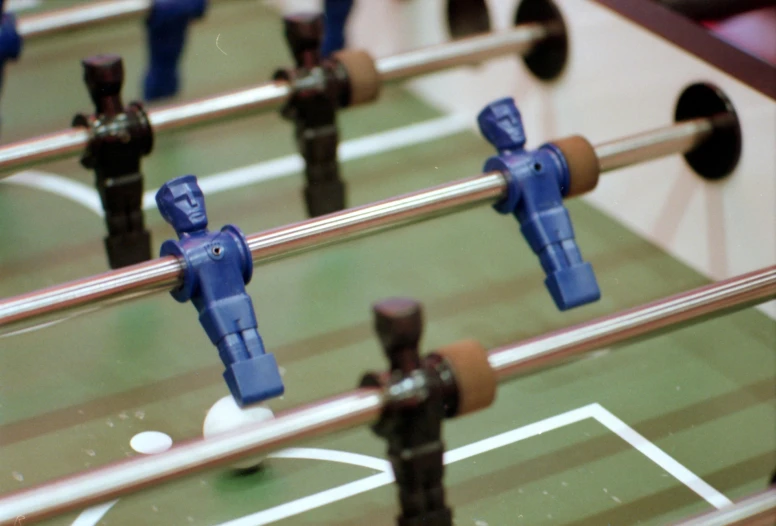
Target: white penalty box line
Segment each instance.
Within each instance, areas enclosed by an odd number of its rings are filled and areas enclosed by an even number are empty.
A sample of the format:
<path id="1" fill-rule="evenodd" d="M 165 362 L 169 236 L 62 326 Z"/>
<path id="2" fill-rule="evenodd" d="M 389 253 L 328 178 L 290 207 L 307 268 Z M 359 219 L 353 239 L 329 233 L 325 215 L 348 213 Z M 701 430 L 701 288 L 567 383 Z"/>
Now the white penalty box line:
<path id="1" fill-rule="evenodd" d="M 598 403 L 594 403 L 469 444 L 446 452 L 444 459 L 446 466 L 541 434 L 592 418 L 614 433 L 717 509 L 732 505 L 732 501 L 662 450 Z M 255 513 L 217 525 L 218 526 L 263 526 L 390 484 L 395 480 L 387 465 L 383 472 Z"/>

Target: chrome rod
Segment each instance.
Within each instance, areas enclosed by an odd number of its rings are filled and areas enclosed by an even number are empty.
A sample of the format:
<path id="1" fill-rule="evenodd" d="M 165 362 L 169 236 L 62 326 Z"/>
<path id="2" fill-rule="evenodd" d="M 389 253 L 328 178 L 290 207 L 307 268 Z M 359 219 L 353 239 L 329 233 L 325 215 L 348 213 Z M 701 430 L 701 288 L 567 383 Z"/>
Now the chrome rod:
<path id="1" fill-rule="evenodd" d="M 736 502 L 732 505 L 676 524 L 678 526 L 770 526 L 776 524 L 776 486 L 774 488 L 746 498 Z"/>
<path id="2" fill-rule="evenodd" d="M 501 173 L 491 172 L 367 205 L 259 233 L 248 237 L 248 242 L 254 261 L 267 262 L 337 243 L 416 223 L 499 200 L 506 190 L 506 181 Z"/>
<path id="3" fill-rule="evenodd" d="M 212 123 L 225 118 L 278 108 L 289 98 L 290 90 L 288 84 L 280 82 L 272 82 L 247 89 L 184 103 L 156 108 L 147 112 L 150 124 L 155 133 L 206 123 Z M 0 179 L 13 175 L 9 170 L 17 170 L 63 158 L 77 155 L 85 150 L 90 140 L 90 133 L 86 128 L 74 127 L 47 135 L 0 146 L 0 173 Z"/>
<path id="4" fill-rule="evenodd" d="M 92 2 L 82 5 L 20 17 L 17 22 L 17 31 L 24 40 L 28 40 L 52 35 L 83 28 L 85 26 L 101 24 L 142 17 L 148 14 L 151 8 L 152 0 L 109 0 L 100 2 Z"/>
<path id="5" fill-rule="evenodd" d="M 206 440 L 193 440 L 174 447 L 164 454 L 138 457 L 79 474 L 0 498 L 0 525 L 11 525 L 20 515 L 26 519 L 24 524 L 114 498 L 199 470 L 231 463 L 239 458 L 263 451 L 280 449 L 289 442 L 349 428 L 376 420 L 382 408 L 384 398 L 378 389 L 360 389 L 343 395 L 284 412 L 262 426 L 245 427 L 238 432 L 225 434 Z"/>
<path id="6" fill-rule="evenodd" d="M 599 160 L 599 165 L 602 172 L 610 171 L 644 161 L 658 158 L 675 153 L 690 151 L 700 144 L 710 136 L 714 130 L 715 124 L 711 118 L 700 118 L 682 122 L 670 126 L 598 145 L 595 150 Z"/>
<path id="7" fill-rule="evenodd" d="M 508 31 L 472 37 L 453 42 L 377 60 L 376 67 L 384 82 L 398 80 L 443 69 L 477 62 L 508 53 L 523 53 L 528 51 L 538 42 L 551 34 L 553 29 L 537 24 L 525 24 Z M 288 99 L 291 94 L 291 88 L 287 83 L 279 81 L 266 83 L 233 92 L 193 101 L 148 110 L 148 116 L 154 133 L 158 133 L 217 121 L 223 119 L 240 117 L 280 108 Z M 10 175 L 9 171 L 20 169 L 63 157 L 76 155 L 85 149 L 90 138 L 88 132 L 80 128 L 71 128 L 40 137 L 0 146 L 0 173 L 0 178 Z"/>
<path id="8" fill-rule="evenodd" d="M 629 310 L 514 345 L 493 350 L 489 355 L 489 362 L 500 379 L 507 379 L 528 373 L 547 364 L 555 365 L 566 358 L 573 357 L 590 350 L 609 346 L 645 335 L 653 336 L 663 329 L 676 330 L 685 322 L 697 323 L 707 316 L 714 317 L 774 298 L 776 294 L 776 265 L 703 287 Z"/>
<path id="9" fill-rule="evenodd" d="M 376 60 L 376 67 L 383 82 L 397 81 L 458 66 L 473 64 L 510 53 L 525 54 L 532 50 L 536 44 L 552 35 L 552 28 L 541 24 L 532 23 L 519 25 L 510 31 L 498 32 L 458 40 L 451 42 L 420 49 Z"/>
<path id="10" fill-rule="evenodd" d="M 260 264 L 321 247 L 413 223 L 498 200 L 506 188 L 505 178 L 499 173 L 487 173 L 416 192 L 285 226 L 248 236 L 247 240 L 255 263 Z M 79 311 L 135 298 L 151 292 L 169 290 L 176 286 L 182 274 L 182 264 L 178 259 L 168 256 L 90 277 L 0 301 L 0 333 L 7 333 L 20 324 L 35 320 L 39 323 L 46 323 L 52 315 L 69 317 Z"/>
<path id="11" fill-rule="evenodd" d="M 274 420 L 261 424 L 249 426 L 224 435 L 208 439 L 197 439 L 174 447 L 167 452 L 149 457 L 140 457 L 113 464 L 0 497 L 0 523 L 9 524 L 22 514 L 29 522 L 122 496 L 205 469 L 232 463 L 239 458 L 262 454 L 288 446 L 300 440 L 374 421 L 382 411 L 383 395 L 377 390 L 359 389 L 342 395 L 278 414 Z M 537 365 L 580 356 L 605 346 L 625 343 L 639 337 L 656 334 L 660 330 L 723 315 L 769 299 L 776 295 L 776 265 L 761 270 L 696 289 L 613 315 L 491 351 L 488 358 L 500 382 L 535 370 Z"/>
<path id="12" fill-rule="evenodd" d="M 283 82 L 272 82 L 251 88 L 180 104 L 153 109 L 148 112 L 150 122 L 155 133 L 205 123 L 211 123 L 226 118 L 279 108 L 287 101 L 291 93 L 289 85 Z"/>
<path id="13" fill-rule="evenodd" d="M 0 147 L 0 170 L 20 169 L 29 166 L 73 156 L 83 152 L 89 142 L 90 134 L 85 128 L 71 128 L 65 130 L 13 143 Z M 0 174 L 0 178 L 9 177 L 11 173 Z"/>
<path id="14" fill-rule="evenodd" d="M 453 213 L 459 210 L 498 201 L 506 190 L 505 178 L 499 173 L 487 173 L 401 196 L 281 227 L 249 236 L 248 240 L 255 262 L 260 264 L 332 244 Z M 182 272 L 181 263 L 169 257 L 155 260 L 10 298 L 0 300 L 0 334 L 28 326 L 33 322 L 50 321 L 51 316 L 78 312 L 99 305 L 112 304 L 136 297 L 141 293 L 169 290 L 177 284 Z M 681 153 L 696 143 L 685 139 L 678 140 L 669 127 L 638 135 L 642 140 L 624 139 L 636 153 L 630 155 L 629 162 L 640 162 L 671 153 Z M 611 170 L 610 159 L 624 155 L 629 149 L 618 147 L 616 140 L 595 149 L 601 163 Z M 703 126 L 699 124 L 700 133 L 706 133 Z M 651 135 L 653 140 L 644 140 Z"/>

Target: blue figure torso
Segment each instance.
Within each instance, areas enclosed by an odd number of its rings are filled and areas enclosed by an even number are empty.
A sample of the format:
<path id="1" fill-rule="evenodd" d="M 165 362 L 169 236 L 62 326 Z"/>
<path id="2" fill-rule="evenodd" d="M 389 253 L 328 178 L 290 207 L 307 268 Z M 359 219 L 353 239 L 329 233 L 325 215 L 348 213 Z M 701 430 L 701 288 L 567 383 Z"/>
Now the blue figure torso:
<path id="1" fill-rule="evenodd" d="M 563 175 L 567 173 L 561 159 L 543 148 L 535 151 L 503 152 L 497 157 L 489 159 L 485 166 L 485 171 L 492 171 L 496 170 L 510 173 L 512 177 L 513 193 L 512 198 L 517 202 L 508 204 L 508 209 L 503 211 L 513 214 L 521 226 L 521 231 L 534 252 L 539 256 L 546 273 L 552 271 L 546 264 L 542 257 L 544 252 L 553 248 L 553 244 L 575 239 L 570 217 L 563 203 L 563 188 L 568 186 L 567 181 L 563 180 Z"/>
<path id="2" fill-rule="evenodd" d="M 251 280 L 253 266 L 246 240 L 241 231 L 236 226 L 228 225 L 216 233 L 205 230 L 183 234 L 180 241 L 168 240 L 162 246 L 160 255 L 173 255 L 181 257 L 186 261 L 186 270 L 184 276 L 184 286 L 172 292 L 173 297 L 180 302 L 192 301 L 200 316 L 200 322 L 214 345 L 228 334 L 258 328 L 251 300 L 244 287 Z"/>
<path id="3" fill-rule="evenodd" d="M 258 329 L 252 301 L 245 288 L 252 276 L 253 266 L 251 254 L 245 236 L 236 226 L 228 225 L 215 232 L 208 231 L 204 195 L 194 175 L 187 175 L 167 181 L 158 191 L 156 197 L 157 206 L 164 219 L 175 228 L 180 240 L 168 240 L 161 247 L 161 256 L 177 256 L 183 263 L 181 286 L 172 292 L 172 296 L 180 302 L 191 301 L 199 313 L 199 320 L 211 341 L 218 349 L 220 357 L 225 366 L 224 378 L 236 402 L 242 407 L 283 394 L 284 387 L 274 355 L 265 351 Z"/>
<path id="4" fill-rule="evenodd" d="M 520 225 L 521 232 L 538 258 L 546 276 L 545 284 L 559 309 L 564 310 L 589 303 L 600 299 L 600 291 L 591 265 L 584 261 L 575 239 L 571 218 L 562 200 L 570 188 L 570 174 L 568 165 L 562 152 L 553 144 L 547 144 L 534 151 L 524 149 L 525 135 L 519 113 L 512 99 L 501 99 L 489 105 L 480 113 L 478 120 L 481 131 L 496 148 L 499 154 L 486 160 L 484 168 L 485 172 L 498 171 L 505 175 L 507 186 L 506 197 L 495 205 L 495 209 L 501 213 L 514 215 Z"/>

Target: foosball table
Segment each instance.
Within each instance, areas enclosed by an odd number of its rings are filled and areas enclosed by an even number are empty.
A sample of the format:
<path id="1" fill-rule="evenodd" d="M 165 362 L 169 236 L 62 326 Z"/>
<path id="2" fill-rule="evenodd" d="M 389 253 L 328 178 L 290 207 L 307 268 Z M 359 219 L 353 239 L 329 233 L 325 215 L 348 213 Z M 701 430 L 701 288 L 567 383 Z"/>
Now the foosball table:
<path id="1" fill-rule="evenodd" d="M 653 524 L 774 524 L 776 511 L 776 64 L 741 48 L 709 22 L 752 10 L 776 21 L 771 1 L 613 0 L 102 0 L 4 1 L 0 23 L 0 302 L 0 524 L 254 526 L 272 524 L 447 526 Z"/>

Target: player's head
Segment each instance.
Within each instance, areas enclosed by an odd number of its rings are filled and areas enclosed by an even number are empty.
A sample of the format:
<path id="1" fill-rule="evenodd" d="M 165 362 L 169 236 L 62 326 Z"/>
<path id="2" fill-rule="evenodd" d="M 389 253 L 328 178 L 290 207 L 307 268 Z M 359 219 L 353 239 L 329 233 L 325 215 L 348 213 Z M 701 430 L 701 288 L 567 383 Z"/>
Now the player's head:
<path id="1" fill-rule="evenodd" d="M 487 105 L 478 116 L 478 124 L 484 137 L 499 150 L 513 150 L 522 149 L 526 141 L 520 114 L 512 97 L 497 100 Z"/>
<path id="2" fill-rule="evenodd" d="M 172 225 L 178 234 L 200 230 L 206 228 L 208 223 L 204 196 L 197 183 L 196 177 L 192 175 L 187 175 L 170 180 L 162 185 L 156 195 L 156 202 L 159 210 L 165 221 Z"/>

